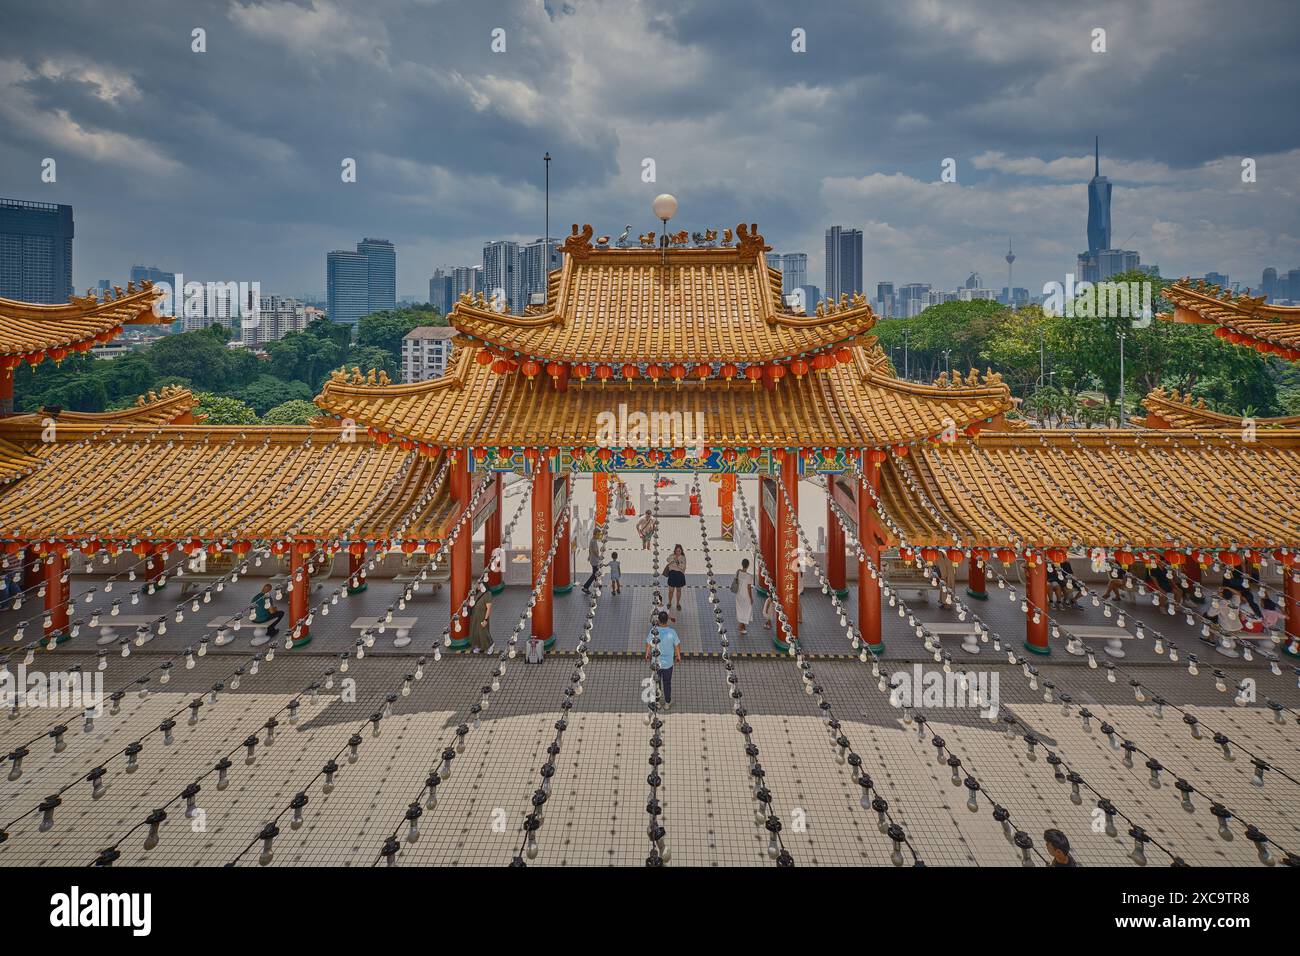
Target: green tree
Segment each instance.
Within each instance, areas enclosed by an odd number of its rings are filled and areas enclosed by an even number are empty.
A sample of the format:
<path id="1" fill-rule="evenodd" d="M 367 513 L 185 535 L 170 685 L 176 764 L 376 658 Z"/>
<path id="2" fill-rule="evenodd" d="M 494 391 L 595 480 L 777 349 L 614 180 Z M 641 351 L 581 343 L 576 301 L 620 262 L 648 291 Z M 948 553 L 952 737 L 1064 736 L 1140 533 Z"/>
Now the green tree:
<path id="1" fill-rule="evenodd" d="M 364 373 L 371 369 L 385 371 L 392 381 L 398 381 L 399 360 L 386 350 L 372 346 L 354 345 L 348 352 L 344 362 L 345 366 L 349 368 L 356 366 Z"/>
<path id="2" fill-rule="evenodd" d="M 159 377 L 174 376 L 188 379 L 201 388 L 219 388 L 225 385 L 227 364 L 224 330 L 219 327 L 182 333 L 163 338 L 150 348 L 147 355 Z"/>
<path id="3" fill-rule="evenodd" d="M 405 307 L 400 309 L 375 312 L 362 317 L 358 326 L 357 344 L 361 346 L 372 346 L 388 351 L 400 363 L 403 337 L 417 327 L 438 325 L 445 326 L 448 320 L 431 307 Z"/>
<path id="4" fill-rule="evenodd" d="M 253 409 L 243 402 L 227 396 L 216 395 L 209 392 L 198 392 L 195 396 L 197 401 L 195 411 L 206 416 L 205 423 L 215 425 L 256 425 L 259 419 Z"/>
<path id="5" fill-rule="evenodd" d="M 230 390 L 227 394 L 244 402 L 254 409 L 257 414 L 262 415 L 276 406 L 296 400 L 310 400 L 314 394 L 309 385 L 295 379 L 284 379 L 268 374 L 261 374 L 245 385 L 237 389 Z"/>
<path id="6" fill-rule="evenodd" d="M 263 424 L 274 425 L 300 425 L 309 424 L 312 419 L 322 414 L 321 410 L 311 401 L 301 400 L 292 400 L 271 408 L 262 417 Z"/>
<path id="7" fill-rule="evenodd" d="M 929 307 L 913 319 L 883 320 L 873 329 L 887 355 L 891 348 L 903 349 L 905 332 L 911 376 L 922 380 L 933 379 L 947 368 L 964 373 L 971 368 L 981 368 L 981 352 L 987 340 L 1008 310 L 1003 306 L 990 300 L 952 301 Z"/>

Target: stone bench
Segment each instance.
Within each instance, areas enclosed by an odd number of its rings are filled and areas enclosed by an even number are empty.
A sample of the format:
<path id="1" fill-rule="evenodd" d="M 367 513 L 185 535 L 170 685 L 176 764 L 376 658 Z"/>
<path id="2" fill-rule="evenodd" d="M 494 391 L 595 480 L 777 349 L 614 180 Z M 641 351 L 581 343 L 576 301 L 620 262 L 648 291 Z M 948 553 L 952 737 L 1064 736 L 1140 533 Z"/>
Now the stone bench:
<path id="1" fill-rule="evenodd" d="M 1124 658 L 1126 654 L 1122 642 L 1134 639 L 1134 635 L 1123 628 L 1115 626 L 1070 626 L 1061 628 L 1068 637 L 1067 652 L 1079 656 L 1085 653 L 1081 643 L 1084 638 L 1105 640 L 1104 653 L 1115 658 Z"/>
<path id="2" fill-rule="evenodd" d="M 395 629 L 396 635 L 393 646 L 398 649 L 408 646 L 411 642 L 410 632 L 418 621 L 417 617 L 400 617 L 394 616 L 391 621 L 386 621 L 384 616 L 379 617 L 360 617 L 353 621 L 351 628 L 366 631 L 376 631 L 381 634 L 390 626 Z"/>
<path id="3" fill-rule="evenodd" d="M 393 580 L 401 585 L 411 584 L 413 592 L 417 592 L 422 584 L 430 586 L 430 593 L 436 596 L 444 585 L 449 585 L 450 579 L 450 563 L 445 563 L 436 569 L 430 569 L 425 577 L 421 579 L 421 571 L 405 571 L 394 576 Z"/>
<path id="4" fill-rule="evenodd" d="M 152 640 L 154 636 L 151 625 L 158 620 L 159 615 L 119 615 L 115 616 L 101 617 L 101 623 L 99 628 L 100 636 L 97 641 L 97 645 L 105 645 L 116 643 L 120 638 L 118 631 L 128 629 L 136 632 L 136 642 L 138 647 Z M 143 627 L 147 629 L 144 635 L 141 635 L 139 629 Z"/>
<path id="5" fill-rule="evenodd" d="M 980 629 L 978 625 L 972 623 L 943 621 L 945 622 L 921 623 L 920 625 L 925 631 L 934 637 L 940 639 L 945 637 L 960 636 L 962 650 L 971 654 L 978 654 L 980 650 L 978 640 Z"/>
<path id="6" fill-rule="evenodd" d="M 234 637 L 229 632 L 241 630 L 243 622 L 243 615 L 238 614 L 214 618 L 205 627 L 217 629 L 217 634 L 214 640 L 214 646 L 223 646 L 234 641 Z M 260 636 L 265 637 L 267 628 L 265 624 L 259 625 L 253 624 L 254 637 Z"/>

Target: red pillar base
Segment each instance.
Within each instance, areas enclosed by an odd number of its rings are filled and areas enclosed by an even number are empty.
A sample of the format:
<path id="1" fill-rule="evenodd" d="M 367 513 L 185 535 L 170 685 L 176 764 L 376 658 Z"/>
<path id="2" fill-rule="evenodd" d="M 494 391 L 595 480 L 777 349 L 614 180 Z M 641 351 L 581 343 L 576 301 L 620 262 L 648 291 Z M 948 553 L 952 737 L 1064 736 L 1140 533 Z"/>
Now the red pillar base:
<path id="1" fill-rule="evenodd" d="M 1046 563 L 1039 554 L 1037 562 L 1026 558 L 1025 567 L 1027 584 L 1026 639 L 1024 646 L 1030 652 L 1042 655 L 1050 655 L 1050 647 L 1048 643 L 1048 602 L 1046 576 Z M 1035 625 L 1033 618 L 1036 607 L 1039 611 L 1039 621 Z"/>
<path id="2" fill-rule="evenodd" d="M 988 597 L 986 589 L 986 578 L 985 569 L 973 555 L 968 561 L 968 585 L 966 589 L 966 594 L 973 599 L 987 601 Z"/>

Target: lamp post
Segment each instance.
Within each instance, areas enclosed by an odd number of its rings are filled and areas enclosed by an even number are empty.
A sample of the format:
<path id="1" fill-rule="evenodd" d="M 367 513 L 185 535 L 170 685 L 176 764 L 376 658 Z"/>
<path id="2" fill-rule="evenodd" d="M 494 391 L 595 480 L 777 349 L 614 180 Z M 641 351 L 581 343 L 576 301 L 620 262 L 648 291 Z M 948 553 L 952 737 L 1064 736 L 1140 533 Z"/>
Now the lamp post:
<path id="1" fill-rule="evenodd" d="M 1122 330 L 1117 333 L 1120 345 L 1119 392 L 1119 400 L 1118 423 L 1120 428 L 1124 428 L 1126 423 L 1125 396 L 1125 345 L 1126 333 Z"/>
<path id="2" fill-rule="evenodd" d="M 678 209 L 678 202 L 673 195 L 665 193 L 656 196 L 652 203 L 653 214 L 662 222 L 662 230 L 660 238 L 661 258 L 661 263 L 666 265 L 666 256 L 668 244 L 667 222 L 672 219 Z"/>
<path id="3" fill-rule="evenodd" d="M 549 166 L 552 158 L 548 151 L 544 154 L 545 174 L 545 207 L 543 253 L 545 258 L 544 275 L 544 280 L 549 270 L 551 255 L 549 228 Z M 543 288 L 544 302 L 548 301 L 549 289 L 549 280 L 543 282 Z"/>
<path id="4" fill-rule="evenodd" d="M 951 349 L 944 349 L 943 353 L 945 357 L 945 371 L 950 374 L 950 357 Z"/>

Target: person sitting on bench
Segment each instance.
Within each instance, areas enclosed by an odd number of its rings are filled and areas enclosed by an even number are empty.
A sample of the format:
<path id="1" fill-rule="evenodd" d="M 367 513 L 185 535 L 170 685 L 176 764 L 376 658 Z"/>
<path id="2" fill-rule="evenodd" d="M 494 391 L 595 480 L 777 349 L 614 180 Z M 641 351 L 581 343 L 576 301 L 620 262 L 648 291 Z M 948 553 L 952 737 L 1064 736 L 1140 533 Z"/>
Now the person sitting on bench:
<path id="1" fill-rule="evenodd" d="M 267 635 L 273 637 L 277 635 L 277 626 L 284 616 L 284 612 L 275 607 L 271 599 L 272 586 L 268 583 L 263 586 L 250 603 L 252 610 L 252 619 L 255 624 L 267 624 Z"/>

